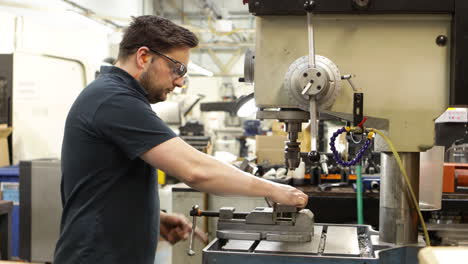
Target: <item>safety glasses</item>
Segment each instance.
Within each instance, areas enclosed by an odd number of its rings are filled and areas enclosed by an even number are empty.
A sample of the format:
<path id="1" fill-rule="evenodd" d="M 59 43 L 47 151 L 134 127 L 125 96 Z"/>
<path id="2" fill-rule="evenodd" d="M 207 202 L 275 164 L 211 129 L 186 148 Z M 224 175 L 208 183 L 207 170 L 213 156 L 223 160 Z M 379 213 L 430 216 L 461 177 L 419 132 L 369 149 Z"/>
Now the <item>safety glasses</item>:
<path id="1" fill-rule="evenodd" d="M 184 76 L 187 72 L 187 67 L 182 63 L 160 52 L 148 47 L 149 50 L 169 60 L 174 64 L 173 71 L 178 77 L 179 78 Z"/>

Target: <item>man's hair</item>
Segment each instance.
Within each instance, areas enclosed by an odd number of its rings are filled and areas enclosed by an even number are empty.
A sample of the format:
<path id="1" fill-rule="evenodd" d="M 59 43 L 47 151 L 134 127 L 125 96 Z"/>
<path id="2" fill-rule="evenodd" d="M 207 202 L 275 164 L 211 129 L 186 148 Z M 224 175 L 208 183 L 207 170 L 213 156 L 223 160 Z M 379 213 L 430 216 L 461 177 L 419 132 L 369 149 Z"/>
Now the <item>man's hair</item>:
<path id="1" fill-rule="evenodd" d="M 164 53 L 174 48 L 186 47 L 191 48 L 198 46 L 198 39 L 194 33 L 174 23 L 167 19 L 161 17 L 150 15 L 144 15 L 146 16 L 132 17 L 133 20 L 125 31 L 119 47 L 119 51 L 118 60 L 126 60 L 131 55 L 137 51 L 140 47 L 144 46 Z"/>

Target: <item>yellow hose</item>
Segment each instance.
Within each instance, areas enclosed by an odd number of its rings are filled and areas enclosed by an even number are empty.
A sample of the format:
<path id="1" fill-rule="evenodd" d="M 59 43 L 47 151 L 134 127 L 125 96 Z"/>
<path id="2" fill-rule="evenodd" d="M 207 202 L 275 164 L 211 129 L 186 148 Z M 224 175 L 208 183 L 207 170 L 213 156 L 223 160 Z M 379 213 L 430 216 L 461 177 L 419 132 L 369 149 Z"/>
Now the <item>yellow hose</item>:
<path id="1" fill-rule="evenodd" d="M 377 129 L 369 128 L 368 131 L 377 133 L 379 135 L 386 141 L 392 152 L 395 158 L 404 177 L 406 183 L 410 192 L 414 206 L 416 207 L 420 222 L 423 230 L 426 243 L 427 246 L 430 246 L 430 241 L 426 225 L 419 206 L 419 202 L 414 192 L 410 183 L 409 178 L 404 168 L 401 160 L 393 144 L 387 136 Z"/>

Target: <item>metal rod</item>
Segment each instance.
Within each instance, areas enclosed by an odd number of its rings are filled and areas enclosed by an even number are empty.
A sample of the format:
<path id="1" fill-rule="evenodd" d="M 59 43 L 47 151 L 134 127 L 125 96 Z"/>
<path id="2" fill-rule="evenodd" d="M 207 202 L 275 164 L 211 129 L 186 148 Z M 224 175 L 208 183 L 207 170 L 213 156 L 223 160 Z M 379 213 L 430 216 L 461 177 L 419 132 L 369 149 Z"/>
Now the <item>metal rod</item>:
<path id="1" fill-rule="evenodd" d="M 307 22 L 308 34 L 309 54 L 309 68 L 316 68 L 315 56 L 314 37 L 314 33 L 312 21 L 312 14 L 311 12 L 307 12 Z"/>
<path id="2" fill-rule="evenodd" d="M 193 216 L 197 216 L 202 217 L 200 216 L 211 217 L 219 217 L 220 215 L 221 214 L 217 211 L 198 211 L 200 212 L 196 214 L 191 212 L 190 215 Z M 232 217 L 235 219 L 245 219 L 249 213 L 247 212 L 235 212 Z"/>
<path id="3" fill-rule="evenodd" d="M 311 137 L 311 151 L 317 151 L 317 146 L 318 130 L 318 126 L 317 122 L 318 118 L 317 108 L 317 104 L 315 96 L 311 96 L 309 105 L 310 109 L 310 117 Z"/>
<path id="4" fill-rule="evenodd" d="M 302 91 L 301 94 L 305 96 L 306 95 L 307 95 L 310 88 L 311 88 L 312 84 L 313 83 L 309 82 L 307 84 Z"/>
<path id="5" fill-rule="evenodd" d="M 353 91 L 357 92 L 357 88 L 356 87 L 352 81 L 350 77 L 348 80 L 347 78 L 347 80 L 352 88 L 353 90 Z"/>
<path id="6" fill-rule="evenodd" d="M 187 254 L 190 256 L 194 256 L 195 254 L 194 250 L 193 249 L 194 241 L 196 226 L 196 217 L 194 214 L 192 222 L 192 230 L 190 234 L 189 250 L 188 250 Z"/>
<path id="7" fill-rule="evenodd" d="M 342 81 L 343 80 L 347 80 L 350 85 L 355 93 L 356 91 L 357 93 L 357 89 L 356 87 L 352 81 L 351 78 L 354 76 L 350 74 L 348 74 L 346 75 L 341 76 Z"/>

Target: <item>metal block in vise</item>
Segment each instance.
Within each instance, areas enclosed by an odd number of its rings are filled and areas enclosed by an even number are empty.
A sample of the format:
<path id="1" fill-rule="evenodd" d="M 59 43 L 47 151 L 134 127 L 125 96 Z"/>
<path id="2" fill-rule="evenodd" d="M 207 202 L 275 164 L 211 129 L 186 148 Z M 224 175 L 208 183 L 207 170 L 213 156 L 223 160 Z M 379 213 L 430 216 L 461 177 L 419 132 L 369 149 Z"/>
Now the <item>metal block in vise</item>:
<path id="1" fill-rule="evenodd" d="M 233 207 L 221 207 L 219 211 L 219 220 L 226 219 L 232 219 L 234 215 L 235 208 Z"/>
<path id="2" fill-rule="evenodd" d="M 248 224 L 252 224 L 269 225 L 273 225 L 275 224 L 273 216 L 273 209 L 269 207 L 257 207 L 246 216 L 245 223 Z"/>
<path id="3" fill-rule="evenodd" d="M 273 208 L 275 212 L 284 213 L 294 213 L 298 212 L 298 209 L 294 206 L 284 205 L 275 203 L 273 206 Z"/>

